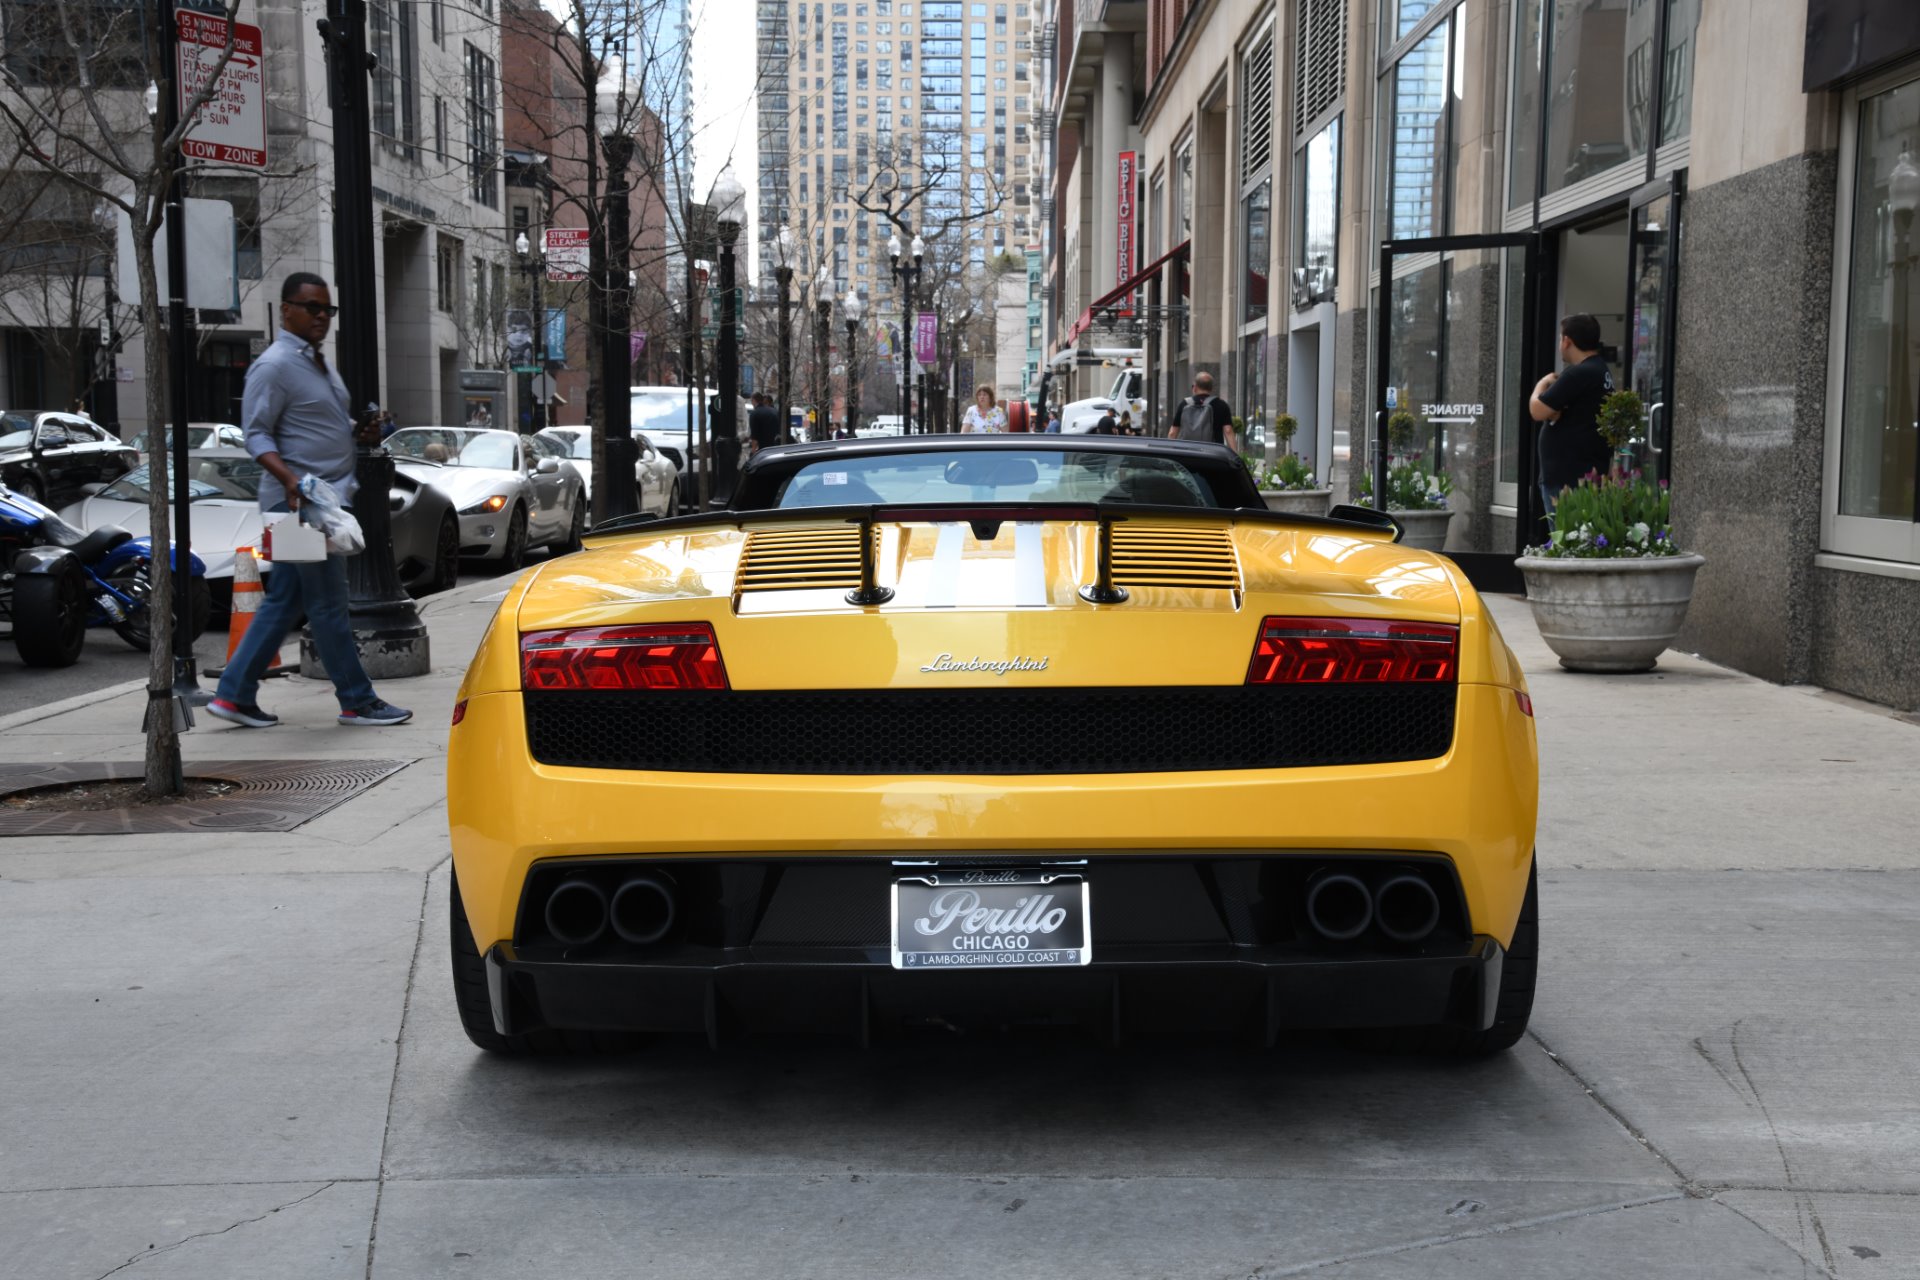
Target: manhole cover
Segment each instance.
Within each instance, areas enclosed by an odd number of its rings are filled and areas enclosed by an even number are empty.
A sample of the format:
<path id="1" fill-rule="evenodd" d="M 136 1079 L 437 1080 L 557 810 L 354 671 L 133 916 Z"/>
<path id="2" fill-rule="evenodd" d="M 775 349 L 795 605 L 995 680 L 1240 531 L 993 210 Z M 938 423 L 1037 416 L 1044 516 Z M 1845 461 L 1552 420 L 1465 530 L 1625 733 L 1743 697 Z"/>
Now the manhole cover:
<path id="1" fill-rule="evenodd" d="M 221 796 L 173 803 L 89 811 L 17 810 L 0 803 L 0 836 L 170 833 L 196 831 L 289 831 L 406 768 L 413 760 L 323 760 L 192 762 L 185 767 L 188 778 L 229 781 L 234 788 Z M 15 793 L 68 783 L 142 778 L 145 767 L 139 762 L 85 762 L 41 765 L 0 764 L 0 799 Z"/>

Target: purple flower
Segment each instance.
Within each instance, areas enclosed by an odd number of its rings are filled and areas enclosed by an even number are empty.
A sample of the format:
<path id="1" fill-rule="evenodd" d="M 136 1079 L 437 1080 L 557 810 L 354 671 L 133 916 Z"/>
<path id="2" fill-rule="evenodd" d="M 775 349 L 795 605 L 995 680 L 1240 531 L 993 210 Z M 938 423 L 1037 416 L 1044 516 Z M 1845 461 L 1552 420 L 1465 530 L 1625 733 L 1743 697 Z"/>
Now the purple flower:
<path id="1" fill-rule="evenodd" d="M 1604 534 L 1596 535 L 1595 544 L 1597 548 L 1604 549 L 1610 545 L 1608 540 Z"/>

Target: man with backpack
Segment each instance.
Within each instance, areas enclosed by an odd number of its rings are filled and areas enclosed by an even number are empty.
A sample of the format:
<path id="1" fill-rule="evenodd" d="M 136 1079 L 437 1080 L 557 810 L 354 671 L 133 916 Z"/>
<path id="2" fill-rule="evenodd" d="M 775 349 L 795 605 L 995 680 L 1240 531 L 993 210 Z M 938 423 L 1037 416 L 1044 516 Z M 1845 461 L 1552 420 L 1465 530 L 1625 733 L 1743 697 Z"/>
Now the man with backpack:
<path id="1" fill-rule="evenodd" d="M 1202 371 L 1194 376 L 1191 395 L 1175 406 L 1169 424 L 1169 438 L 1223 443 L 1238 452 L 1238 445 L 1233 426 L 1231 409 L 1224 400 L 1214 394 L 1214 379 L 1210 373 Z"/>

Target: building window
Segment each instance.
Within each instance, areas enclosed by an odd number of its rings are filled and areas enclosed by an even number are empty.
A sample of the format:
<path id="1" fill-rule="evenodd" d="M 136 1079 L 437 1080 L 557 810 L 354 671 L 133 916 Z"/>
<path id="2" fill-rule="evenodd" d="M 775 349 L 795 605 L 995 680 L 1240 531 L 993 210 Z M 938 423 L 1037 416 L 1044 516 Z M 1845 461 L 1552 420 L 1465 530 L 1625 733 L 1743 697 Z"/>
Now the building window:
<path id="1" fill-rule="evenodd" d="M 1297 232 L 1292 297 L 1297 308 L 1333 299 L 1337 261 L 1340 165 L 1340 117 L 1335 117 L 1296 152 Z"/>
<path id="2" fill-rule="evenodd" d="M 414 12 L 412 4 L 401 4 L 393 0 L 373 0 L 368 7 L 368 45 L 376 61 L 369 80 L 373 131 L 399 147 L 389 148 L 406 152 L 418 141 L 416 72 L 417 64 L 414 47 Z"/>
<path id="3" fill-rule="evenodd" d="M 497 85 L 494 60 L 470 43 L 466 47 L 468 145 L 470 173 L 470 195 L 475 202 L 490 208 L 497 208 L 499 203 L 497 112 Z"/>
<path id="4" fill-rule="evenodd" d="M 1916 504 L 1916 487 L 1920 482 L 1920 78 L 1849 99 L 1850 179 L 1843 187 L 1846 250 L 1840 270 L 1845 293 L 1838 374 L 1839 447 L 1828 455 L 1828 526 L 1823 538 L 1829 549 L 1879 558 L 1920 563 L 1920 508 Z"/>
<path id="5" fill-rule="evenodd" d="M 459 241 L 443 236 L 437 242 L 436 271 L 436 309 L 449 315 L 457 315 L 457 290 L 460 271 L 459 264 Z"/>

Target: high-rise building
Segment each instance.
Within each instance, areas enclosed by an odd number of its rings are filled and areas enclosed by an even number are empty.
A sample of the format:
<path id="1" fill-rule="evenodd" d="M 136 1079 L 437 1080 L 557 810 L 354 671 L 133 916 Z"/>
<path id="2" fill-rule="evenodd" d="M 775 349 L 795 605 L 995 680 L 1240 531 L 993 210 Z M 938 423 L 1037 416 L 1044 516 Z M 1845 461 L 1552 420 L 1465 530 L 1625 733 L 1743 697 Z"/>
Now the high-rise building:
<path id="1" fill-rule="evenodd" d="M 760 268 L 769 280 L 775 260 L 772 241 L 782 223 L 793 229 L 795 280 L 806 286 L 826 264 L 838 299 L 851 287 L 879 306 L 869 310 L 879 324 L 893 323 L 899 312 L 887 248 L 890 235 L 923 236 L 929 249 L 923 289 L 1018 258 L 1021 270 L 1033 227 L 1031 116 L 1036 86 L 1030 78 L 1032 4 L 1019 0 L 759 0 L 760 91 L 758 100 Z"/>

